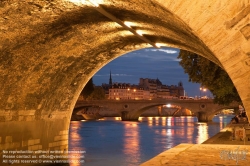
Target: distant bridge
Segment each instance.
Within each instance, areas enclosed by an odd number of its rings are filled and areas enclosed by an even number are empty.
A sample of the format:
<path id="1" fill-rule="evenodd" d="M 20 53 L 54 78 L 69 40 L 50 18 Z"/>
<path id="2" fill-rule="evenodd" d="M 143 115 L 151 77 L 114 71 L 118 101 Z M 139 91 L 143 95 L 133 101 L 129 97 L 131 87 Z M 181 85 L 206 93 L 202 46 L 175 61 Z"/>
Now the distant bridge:
<path id="1" fill-rule="evenodd" d="M 238 108 L 238 103 L 233 103 L 227 106 L 223 105 L 215 104 L 214 105 L 213 100 L 209 99 L 193 100 L 189 100 L 169 99 L 156 99 L 152 100 L 102 100 L 82 101 L 78 101 L 76 104 L 74 109 L 75 111 L 80 110 L 86 107 L 97 106 L 105 108 L 107 108 L 112 111 L 116 111 L 121 117 L 123 121 L 137 121 L 139 117 L 142 113 L 150 108 L 157 106 L 165 105 L 169 104 L 173 105 L 177 105 L 183 109 L 188 109 L 192 112 L 193 112 L 195 116 L 197 116 L 199 122 L 205 122 L 212 121 L 213 116 L 221 110 L 224 109 L 230 109 L 228 108 L 234 109 Z"/>

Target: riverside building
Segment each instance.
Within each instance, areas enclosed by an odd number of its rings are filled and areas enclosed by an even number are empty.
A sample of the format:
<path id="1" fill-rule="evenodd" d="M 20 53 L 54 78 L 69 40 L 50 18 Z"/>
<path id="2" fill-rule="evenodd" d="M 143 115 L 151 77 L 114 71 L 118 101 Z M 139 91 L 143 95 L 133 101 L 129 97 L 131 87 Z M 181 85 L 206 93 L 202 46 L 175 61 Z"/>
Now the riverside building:
<path id="1" fill-rule="evenodd" d="M 167 99 L 176 97 L 176 98 L 184 95 L 184 90 L 182 82 L 179 82 L 178 85 L 173 85 L 169 86 L 167 85 L 163 85 L 161 81 L 158 79 L 140 78 L 139 83 L 138 85 L 131 85 L 128 83 L 112 83 L 112 79 L 110 75 L 108 94 L 108 99 L 117 100 L 149 100 L 158 98 L 162 98 Z"/>
<path id="2" fill-rule="evenodd" d="M 114 83 L 110 89 L 109 90 L 109 99 L 120 100 L 147 100 L 151 99 L 150 97 L 150 93 L 149 91 L 144 89 L 144 88 L 137 85 L 131 85 L 127 83 Z"/>
<path id="3" fill-rule="evenodd" d="M 163 85 L 161 81 L 157 78 L 158 79 L 140 78 L 139 82 L 139 86 L 142 86 L 144 88 L 149 89 L 151 98 L 170 98 L 184 96 L 184 90 L 182 82 L 179 82 L 178 85 L 173 85 L 167 86 L 169 85 Z"/>

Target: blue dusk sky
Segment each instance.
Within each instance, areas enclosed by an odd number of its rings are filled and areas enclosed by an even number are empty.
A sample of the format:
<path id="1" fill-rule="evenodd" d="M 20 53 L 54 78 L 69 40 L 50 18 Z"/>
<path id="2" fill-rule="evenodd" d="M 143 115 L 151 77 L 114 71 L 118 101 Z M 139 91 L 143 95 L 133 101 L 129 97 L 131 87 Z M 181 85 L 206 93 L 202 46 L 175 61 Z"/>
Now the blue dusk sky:
<path id="1" fill-rule="evenodd" d="M 183 68 L 179 64 L 180 59 L 176 59 L 179 53 L 179 49 L 166 47 L 162 47 L 159 49 L 153 48 L 149 48 L 138 50 L 125 54 L 109 63 L 96 73 L 93 78 L 93 83 L 96 85 L 100 85 L 103 83 L 107 83 L 108 85 L 110 72 L 111 71 L 112 80 L 114 84 L 114 82 L 123 83 L 138 84 L 140 78 L 145 78 L 156 79 L 158 78 L 163 84 L 168 85 L 177 85 L 180 80 L 183 83 L 184 89 L 188 96 L 196 97 L 200 95 L 200 84 L 188 82 L 189 76 L 185 74 Z M 212 96 L 210 92 L 206 92 L 206 95 Z"/>

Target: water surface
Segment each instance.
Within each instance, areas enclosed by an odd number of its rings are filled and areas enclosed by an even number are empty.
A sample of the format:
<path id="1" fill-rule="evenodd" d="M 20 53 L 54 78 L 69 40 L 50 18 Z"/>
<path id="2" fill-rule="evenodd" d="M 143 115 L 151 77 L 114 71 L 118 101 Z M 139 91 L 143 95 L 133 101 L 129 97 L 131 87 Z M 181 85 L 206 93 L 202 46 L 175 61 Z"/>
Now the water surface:
<path id="1" fill-rule="evenodd" d="M 148 117 L 140 118 L 138 122 L 121 121 L 120 118 L 104 118 L 103 120 L 93 121 L 72 121 L 71 123 L 69 137 L 69 150 L 81 150 L 86 151 L 84 161 L 85 163 L 80 165 L 88 166 L 137 166 L 162 152 L 175 146 L 181 143 L 187 143 L 200 144 L 217 133 L 227 125 L 233 116 L 215 116 L 213 122 L 205 123 L 198 123 L 196 117 Z M 76 165 L 80 164 L 71 164 L 71 166 Z"/>

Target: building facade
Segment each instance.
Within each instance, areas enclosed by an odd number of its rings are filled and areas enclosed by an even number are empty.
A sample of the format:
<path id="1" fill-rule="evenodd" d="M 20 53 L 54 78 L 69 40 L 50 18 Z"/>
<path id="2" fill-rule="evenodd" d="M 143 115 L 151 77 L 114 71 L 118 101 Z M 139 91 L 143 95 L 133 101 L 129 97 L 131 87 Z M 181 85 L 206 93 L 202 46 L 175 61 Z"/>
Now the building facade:
<path id="1" fill-rule="evenodd" d="M 109 90 L 109 99 L 118 100 L 147 100 L 151 99 L 150 96 L 150 92 L 148 90 L 144 90 L 144 88 L 136 85 L 131 86 L 130 84 L 126 83 L 114 83 L 110 89 Z"/>
<path id="2" fill-rule="evenodd" d="M 105 89 L 107 98 L 109 99 L 116 100 L 149 100 L 159 98 L 169 99 L 170 98 L 184 96 L 184 90 L 182 82 L 179 82 L 178 85 L 173 85 L 167 86 L 169 85 L 163 85 L 161 81 L 157 78 L 158 79 L 140 78 L 139 80 L 139 84 L 137 85 L 132 85 L 128 83 L 113 83 L 112 80 L 111 73 L 110 71 L 109 84 L 104 84 L 101 86 Z"/>
<path id="3" fill-rule="evenodd" d="M 149 89 L 151 98 L 166 98 L 179 97 L 184 95 L 184 90 L 182 82 L 179 82 L 178 85 L 173 85 L 167 86 L 169 85 L 163 85 L 161 81 L 157 78 L 158 79 L 140 78 L 139 82 L 139 86 L 141 86 L 145 89 Z"/>

